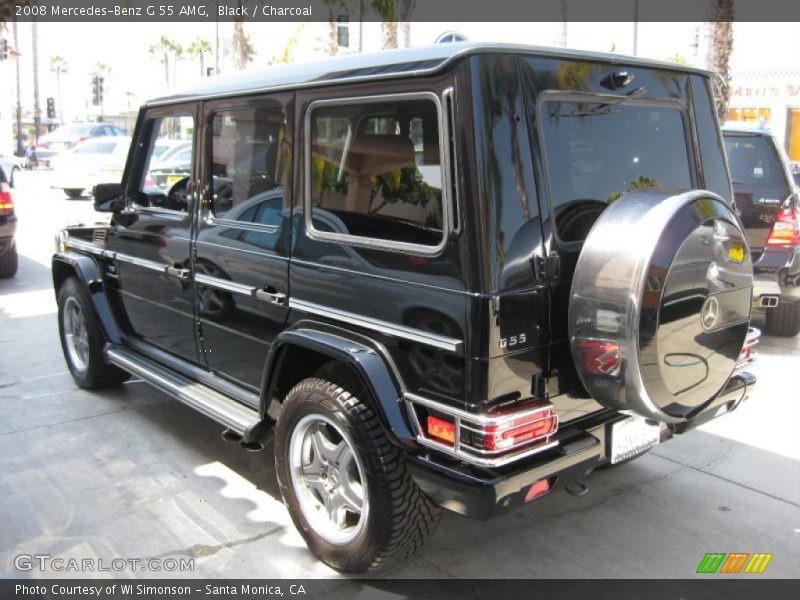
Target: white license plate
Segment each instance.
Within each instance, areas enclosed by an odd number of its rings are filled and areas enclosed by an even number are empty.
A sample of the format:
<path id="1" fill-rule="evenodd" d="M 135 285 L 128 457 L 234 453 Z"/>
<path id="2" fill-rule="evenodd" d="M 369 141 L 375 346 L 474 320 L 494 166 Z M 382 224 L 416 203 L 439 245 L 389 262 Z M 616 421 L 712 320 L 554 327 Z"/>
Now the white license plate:
<path id="1" fill-rule="evenodd" d="M 660 440 L 660 428 L 657 424 L 653 424 L 640 417 L 631 417 L 611 425 L 611 464 L 615 464 L 642 453 L 658 444 Z"/>

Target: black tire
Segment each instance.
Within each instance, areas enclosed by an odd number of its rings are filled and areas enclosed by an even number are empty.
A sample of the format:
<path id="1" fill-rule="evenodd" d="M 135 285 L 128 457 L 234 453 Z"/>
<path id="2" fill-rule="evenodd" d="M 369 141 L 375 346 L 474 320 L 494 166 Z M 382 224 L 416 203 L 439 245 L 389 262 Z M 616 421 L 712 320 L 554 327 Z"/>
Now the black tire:
<path id="1" fill-rule="evenodd" d="M 785 337 L 791 337 L 797 335 L 800 331 L 800 302 L 785 302 L 781 300 L 778 306 L 766 310 L 766 325 L 765 329 L 768 334 Z"/>
<path id="2" fill-rule="evenodd" d="M 295 524 L 312 552 L 324 562 L 335 569 L 350 573 L 375 572 L 410 556 L 420 549 L 437 526 L 441 511 L 417 486 L 406 469 L 403 453 L 389 442 L 382 425 L 372 409 L 360 399 L 361 387 L 349 376 L 329 376 L 330 370 L 323 370 L 314 377 L 301 381 L 287 395 L 275 431 L 275 458 L 277 477 L 284 500 Z M 290 461 L 290 440 L 298 424 L 309 418 L 320 416 L 333 422 L 347 435 L 366 480 L 367 515 L 363 526 L 353 539 L 343 543 L 333 543 L 315 530 L 304 515 L 293 484 Z"/>
<path id="3" fill-rule="evenodd" d="M 18 255 L 16 247 L 16 244 L 13 240 L 12 242 L 5 252 L 0 257 L 0 279 L 7 279 L 12 277 L 17 273 L 18 267 Z"/>
<path id="4" fill-rule="evenodd" d="M 58 322 L 60 339 L 66 362 L 72 376 L 79 387 L 86 389 L 95 389 L 113 386 L 121 383 L 129 378 L 130 374 L 106 362 L 102 353 L 106 340 L 88 292 L 83 284 L 76 277 L 69 277 L 63 283 L 58 292 Z M 81 365 L 69 350 L 69 342 L 65 328 L 65 315 L 67 308 L 77 307 L 80 312 L 85 332 L 85 359 Z"/>
<path id="5" fill-rule="evenodd" d="M 71 199 L 77 199 L 82 197 L 83 195 L 83 189 L 73 189 L 69 188 L 71 189 L 65 189 L 64 191 L 67 197 Z"/>

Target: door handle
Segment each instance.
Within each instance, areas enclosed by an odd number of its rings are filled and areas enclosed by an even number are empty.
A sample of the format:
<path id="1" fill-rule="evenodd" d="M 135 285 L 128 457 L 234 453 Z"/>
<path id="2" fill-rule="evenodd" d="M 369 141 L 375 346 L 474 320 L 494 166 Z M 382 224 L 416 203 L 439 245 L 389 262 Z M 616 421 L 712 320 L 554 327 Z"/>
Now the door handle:
<path id="1" fill-rule="evenodd" d="M 265 289 L 254 289 L 252 293 L 254 297 L 258 300 L 267 302 L 272 304 L 284 306 L 286 302 L 286 295 L 282 293 L 270 292 Z"/>
<path id="2" fill-rule="evenodd" d="M 165 273 L 170 276 L 175 277 L 178 279 L 184 280 L 189 278 L 190 270 L 176 265 L 174 266 L 167 266 L 165 269 Z"/>

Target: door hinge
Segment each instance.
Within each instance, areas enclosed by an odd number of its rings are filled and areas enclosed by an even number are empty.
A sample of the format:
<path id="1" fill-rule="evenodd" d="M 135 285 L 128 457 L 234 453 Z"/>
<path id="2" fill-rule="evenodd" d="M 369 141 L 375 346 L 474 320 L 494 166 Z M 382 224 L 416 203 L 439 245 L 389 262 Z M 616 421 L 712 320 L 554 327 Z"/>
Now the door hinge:
<path id="1" fill-rule="evenodd" d="M 560 273 L 560 259 L 558 253 L 554 251 L 550 251 L 550 253 L 546 256 L 537 255 L 533 257 L 533 264 L 535 277 L 537 281 L 540 281 L 557 277 Z"/>

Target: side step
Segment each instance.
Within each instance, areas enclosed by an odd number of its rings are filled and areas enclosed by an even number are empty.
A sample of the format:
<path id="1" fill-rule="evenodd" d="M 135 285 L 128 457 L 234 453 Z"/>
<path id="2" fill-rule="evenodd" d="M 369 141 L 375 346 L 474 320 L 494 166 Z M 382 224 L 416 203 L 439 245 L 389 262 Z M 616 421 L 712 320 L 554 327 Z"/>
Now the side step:
<path id="1" fill-rule="evenodd" d="M 106 344 L 105 355 L 108 362 L 141 378 L 146 382 L 163 391 L 218 422 L 242 437 L 243 442 L 250 442 L 256 437 L 262 423 L 257 411 L 238 402 L 202 384 L 198 383 L 123 346 L 114 344 Z"/>

